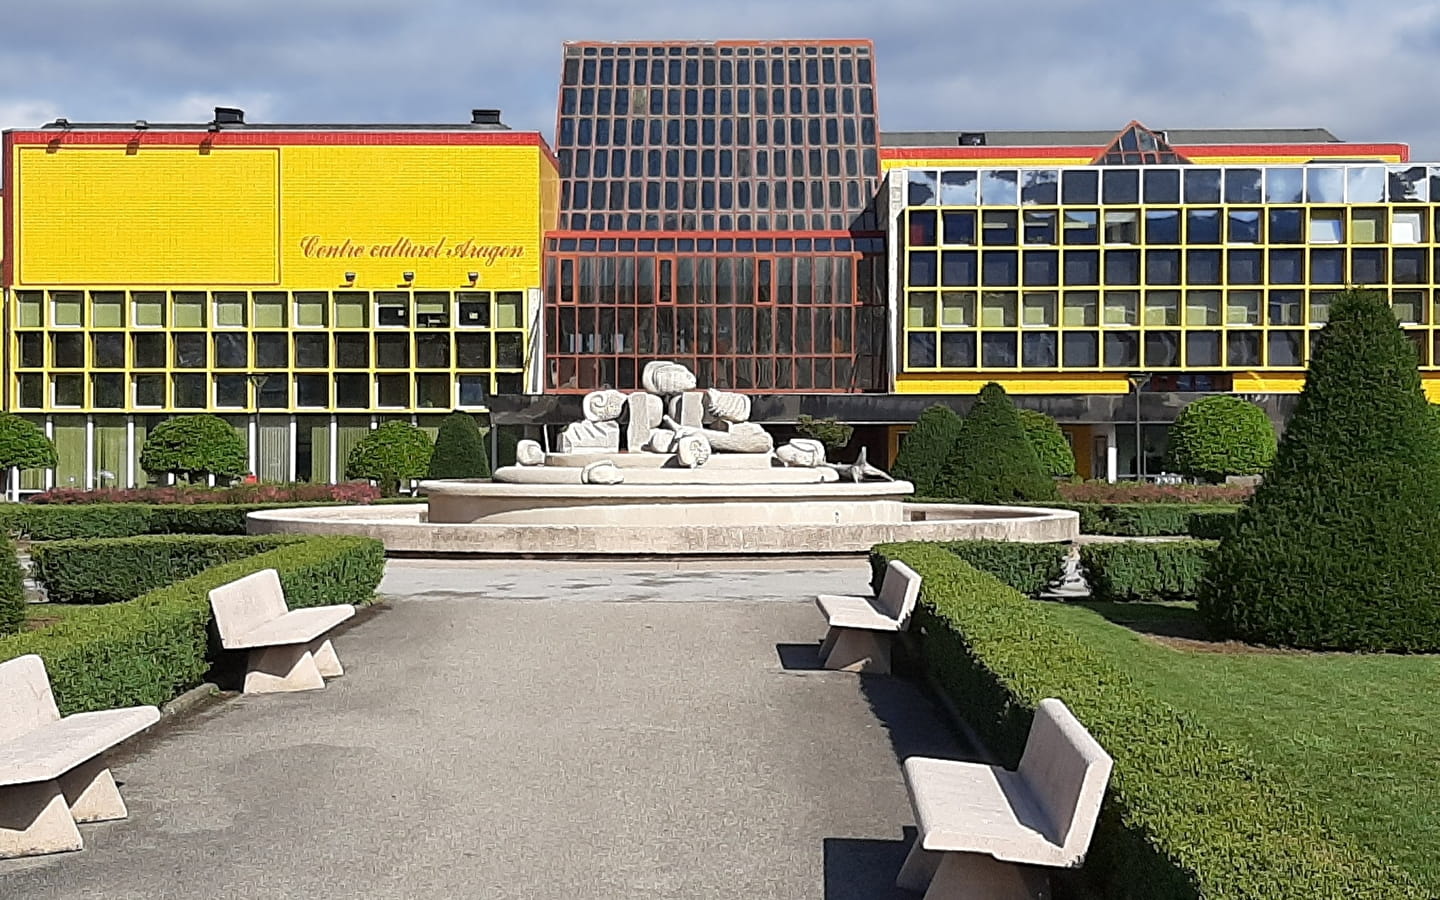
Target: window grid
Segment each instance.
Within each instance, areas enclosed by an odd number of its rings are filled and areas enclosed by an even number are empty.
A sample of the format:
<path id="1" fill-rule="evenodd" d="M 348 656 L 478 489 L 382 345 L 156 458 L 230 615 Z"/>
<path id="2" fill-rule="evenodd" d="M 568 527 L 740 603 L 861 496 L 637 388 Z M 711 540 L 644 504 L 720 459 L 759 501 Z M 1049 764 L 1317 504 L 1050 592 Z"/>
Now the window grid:
<path id="1" fill-rule="evenodd" d="M 1013 369 L 1031 371 L 1229 370 L 1246 369 L 1303 370 L 1315 335 L 1325 321 L 1331 296 L 1351 284 L 1385 290 L 1425 369 L 1435 369 L 1440 358 L 1440 244 L 1440 209 L 1429 198 L 1440 197 L 1440 166 L 1319 164 L 1303 166 L 1180 167 L 965 170 L 896 170 L 907 204 L 893 227 L 901 275 L 902 368 L 906 371 Z"/>
<path id="2" fill-rule="evenodd" d="M 11 350 L 16 364 L 11 407 L 29 411 L 194 411 L 231 412 L 395 409 L 401 411 L 483 406 L 494 393 L 521 393 L 528 348 L 525 290 L 408 291 L 132 291 L 91 289 L 63 291 L 15 290 Z M 403 310 L 403 325 L 381 325 L 383 308 Z M 76 317 L 77 313 L 89 324 L 81 331 L 67 324 Z"/>

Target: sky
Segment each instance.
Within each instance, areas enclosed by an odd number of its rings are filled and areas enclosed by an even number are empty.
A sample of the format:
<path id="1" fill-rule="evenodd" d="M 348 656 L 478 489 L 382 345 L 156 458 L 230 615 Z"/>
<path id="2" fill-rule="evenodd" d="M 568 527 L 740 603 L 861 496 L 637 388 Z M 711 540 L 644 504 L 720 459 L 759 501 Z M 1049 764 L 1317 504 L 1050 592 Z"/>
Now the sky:
<path id="1" fill-rule="evenodd" d="M 874 39 L 879 111 L 883 130 L 1119 129 L 1135 118 L 1156 129 L 1211 127 L 1326 127 L 1344 140 L 1409 142 L 1415 161 L 1440 161 L 1440 4 L 1432 0 L 1215 0 L 1197 3 L 1125 0 L 831 0 L 825 3 L 744 0 L 729 3 L 525 0 L 485 3 L 438 0 L 47 0 L 9 3 L 0 21 L 0 128 L 35 127 L 62 115 L 74 121 L 209 121 L 215 105 L 240 106 L 250 122 L 466 122 L 473 107 L 500 107 L 506 124 L 553 137 L 561 45 L 566 40 L 615 40 L 831 37 Z"/>

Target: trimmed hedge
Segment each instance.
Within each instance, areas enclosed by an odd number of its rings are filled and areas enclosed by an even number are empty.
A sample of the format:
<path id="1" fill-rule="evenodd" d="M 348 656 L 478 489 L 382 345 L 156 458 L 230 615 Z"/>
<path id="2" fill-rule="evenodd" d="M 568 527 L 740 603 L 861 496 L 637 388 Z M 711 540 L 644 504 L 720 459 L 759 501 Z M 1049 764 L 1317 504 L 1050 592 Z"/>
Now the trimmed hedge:
<path id="1" fill-rule="evenodd" d="M 1267 771 L 1243 750 L 1225 743 L 1188 713 L 1157 700 L 1144 687 L 1050 616 L 1048 603 L 1030 600 L 941 547 L 924 544 L 887 544 L 874 549 L 877 565 L 900 558 L 924 578 L 912 634 L 924 665 L 1006 766 L 1016 766 L 1036 704 L 1046 697 L 1060 697 L 1114 758 L 1115 766 L 1092 847 L 1081 875 L 1111 900 L 1394 900 L 1426 896 L 1407 874 L 1373 858 L 1329 828 L 1323 818 L 1286 791 L 1284 774 Z"/>
<path id="2" fill-rule="evenodd" d="M 1212 482 L 1221 482 L 1228 476 L 1256 475 L 1263 473 L 1273 460 L 1278 445 L 1275 430 L 1264 411 L 1257 405 L 1235 395 L 1217 394 L 1198 399 L 1186 405 L 1168 429 L 1168 448 L 1166 464 L 1172 470 Z"/>
<path id="3" fill-rule="evenodd" d="M 1064 501 L 1027 504 L 1074 511 L 1080 513 L 1080 531 L 1084 534 L 1138 537 L 1169 536 L 1188 536 L 1207 539 L 1220 539 L 1227 531 L 1240 507 L 1233 506 L 1209 506 L 1190 503 L 1081 503 Z"/>
<path id="4" fill-rule="evenodd" d="M 1043 471 L 1052 478 L 1070 478 L 1076 474 L 1076 464 L 1072 448 L 1063 431 L 1054 418 L 1038 410 L 1017 409 L 1026 438 L 1035 452 Z"/>
<path id="5" fill-rule="evenodd" d="M 324 503 L 202 504 L 150 505 L 126 504 L 66 504 L 62 505 L 0 504 L 0 531 L 38 541 L 64 540 L 69 539 L 130 537 L 149 534 L 185 534 L 246 535 L 246 515 L 251 512 L 272 509 L 336 505 Z"/>
<path id="6" fill-rule="evenodd" d="M 1212 553 L 1218 541 L 1189 541 L 1141 542 L 1122 542 L 1084 545 L 1080 547 L 1080 563 L 1094 600 L 1128 602 L 1192 601 L 1196 599 Z"/>
<path id="7" fill-rule="evenodd" d="M 14 545 L 8 539 L 0 538 L 0 636 L 17 632 L 23 627 L 26 620 L 27 603 L 24 594 L 24 578 L 19 564 Z"/>
<path id="8" fill-rule="evenodd" d="M 475 419 L 471 414 L 457 410 L 448 415 L 439 426 L 428 468 L 427 477 L 432 479 L 487 478 L 491 475 L 487 448 Z"/>
<path id="9" fill-rule="evenodd" d="M 1063 576 L 1065 563 L 1071 547 L 1063 543 L 1031 543 L 985 540 L 964 541 L 944 542 L 936 544 L 955 554 L 977 569 L 988 573 L 1027 596 L 1035 597 Z"/>
<path id="10" fill-rule="evenodd" d="M 33 545 L 31 551 L 34 578 L 44 588 L 51 603 L 110 603 L 134 599 L 147 592 L 199 573 L 213 566 L 265 552 L 307 538 L 296 535 L 236 536 L 187 535 L 155 535 L 138 537 L 40 542 Z"/>
<path id="11" fill-rule="evenodd" d="M 0 638 L 0 661 L 35 652 L 43 656 L 62 714 L 140 704 L 159 705 L 201 682 L 220 652 L 209 640 L 211 616 L 207 591 L 267 567 L 278 570 L 290 608 L 345 603 L 360 605 L 371 602 L 383 572 L 384 552 L 380 541 L 359 537 L 312 537 L 260 554 L 213 567 L 187 579 L 146 593 L 134 600 L 92 607 L 39 630 Z"/>

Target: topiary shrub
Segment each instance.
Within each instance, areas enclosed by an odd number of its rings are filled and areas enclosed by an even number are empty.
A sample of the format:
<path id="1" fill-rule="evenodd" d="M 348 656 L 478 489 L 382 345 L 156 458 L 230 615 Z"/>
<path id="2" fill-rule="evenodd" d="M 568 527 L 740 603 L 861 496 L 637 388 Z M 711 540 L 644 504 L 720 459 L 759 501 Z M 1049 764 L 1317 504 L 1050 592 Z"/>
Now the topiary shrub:
<path id="1" fill-rule="evenodd" d="M 14 545 L 8 540 L 0 538 L 0 636 L 17 633 L 25 626 L 27 605 L 24 594 L 23 576 Z"/>
<path id="2" fill-rule="evenodd" d="M 925 410 L 910 430 L 903 437 L 890 473 L 896 478 L 907 480 L 914 484 L 916 494 L 922 497 L 933 496 L 936 477 L 950 455 L 964 420 L 947 405 L 935 404 Z"/>
<path id="3" fill-rule="evenodd" d="M 1214 395 L 1191 402 L 1179 414 L 1168 430 L 1169 448 L 1166 465 L 1175 471 L 1211 482 L 1223 481 L 1226 476 L 1260 475 L 1273 461 L 1277 445 L 1275 430 L 1261 407 L 1239 397 L 1228 395 Z"/>
<path id="4" fill-rule="evenodd" d="M 838 421 L 835 417 L 815 418 L 808 415 L 799 415 L 796 421 L 796 430 L 805 437 L 821 441 L 829 451 L 837 451 L 846 447 L 853 436 L 853 426 Z"/>
<path id="5" fill-rule="evenodd" d="M 1058 494 L 1054 481 L 1042 471 L 1038 458 L 1027 440 L 1015 407 L 1002 387 L 992 381 L 983 387 L 972 410 L 965 420 L 949 456 L 936 478 L 934 489 L 937 496 L 969 503 L 1001 503 L 1057 500 Z"/>
<path id="6" fill-rule="evenodd" d="M 1240 639 L 1310 649 L 1428 652 L 1440 650 L 1440 427 L 1426 403 L 1412 347 L 1381 294 L 1349 290 L 1335 298 L 1329 322 L 1319 336 L 1304 386 L 1271 468 L 1217 549 L 1212 568 L 1201 590 L 1200 609 L 1214 624 Z"/>
<path id="7" fill-rule="evenodd" d="M 413 479 L 424 477 L 428 469 L 433 451 L 433 445 L 424 431 L 404 421 L 390 420 L 371 431 L 352 448 L 346 463 L 346 477 L 374 480 L 384 496 L 395 496 L 401 486 Z"/>
<path id="8" fill-rule="evenodd" d="M 188 482 L 206 481 L 211 474 L 219 481 L 227 481 L 245 474 L 249 470 L 246 443 L 231 425 L 217 416 L 205 414 L 176 416 L 151 429 L 141 450 L 140 465 L 151 477 L 158 479 L 167 474 Z"/>
<path id="9" fill-rule="evenodd" d="M 32 422 L 10 413 L 0 413 L 0 468 L 5 470 L 48 469 L 57 466 L 57 455 L 53 444 L 40 428 Z"/>
<path id="10" fill-rule="evenodd" d="M 428 470 L 427 477 L 434 479 L 459 478 L 488 478 L 490 474 L 488 455 L 483 438 L 473 416 L 463 411 L 455 411 L 443 420 L 438 431 Z"/>
<path id="11" fill-rule="evenodd" d="M 1076 463 L 1072 448 L 1058 424 L 1053 418 L 1039 411 L 1019 408 L 1018 413 L 1027 439 L 1039 460 L 1042 471 L 1053 478 L 1072 478 L 1076 473 Z"/>

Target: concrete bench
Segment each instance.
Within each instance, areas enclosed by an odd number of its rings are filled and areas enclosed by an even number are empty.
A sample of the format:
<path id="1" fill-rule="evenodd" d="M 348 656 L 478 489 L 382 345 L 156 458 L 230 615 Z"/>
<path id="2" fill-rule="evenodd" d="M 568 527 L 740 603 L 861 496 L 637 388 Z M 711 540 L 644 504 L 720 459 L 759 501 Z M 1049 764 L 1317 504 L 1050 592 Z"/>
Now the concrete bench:
<path id="1" fill-rule="evenodd" d="M 1048 876 L 1042 867 L 1079 867 L 1089 847 L 1113 764 L 1110 757 L 1059 699 L 1042 700 L 1036 712 L 1017 771 L 978 764 L 916 757 L 905 760 L 904 771 L 919 833 L 896 882 L 899 887 L 923 892 L 928 900 L 1049 898 Z"/>
<path id="2" fill-rule="evenodd" d="M 277 571 L 265 569 L 209 591 L 209 598 L 223 647 L 232 650 L 248 650 L 247 672 L 244 685 L 244 693 L 271 693 L 320 689 L 324 687 L 324 678 L 342 676 L 343 670 L 330 640 L 324 637 L 327 632 L 354 615 L 354 606 L 340 605 L 293 610 L 288 609 Z"/>
<path id="3" fill-rule="evenodd" d="M 83 849 L 83 842 L 75 823 L 122 819 L 129 815 L 104 758 L 105 752 L 159 720 L 159 709 L 149 705 L 60 716 L 41 656 L 30 654 L 0 663 L 0 859 Z"/>
<path id="4" fill-rule="evenodd" d="M 883 674 L 890 672 L 892 636 L 906 629 L 918 598 L 922 578 L 902 561 L 892 561 L 888 565 L 878 596 L 819 595 L 816 599 L 817 606 L 827 618 L 828 630 L 820 650 L 821 661 L 826 669 Z"/>

